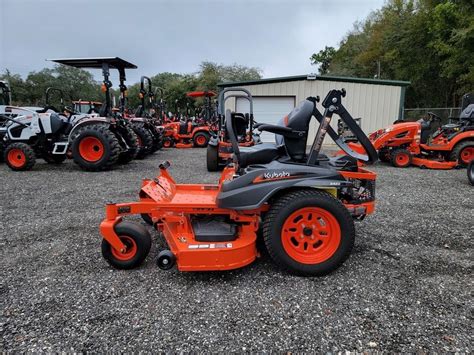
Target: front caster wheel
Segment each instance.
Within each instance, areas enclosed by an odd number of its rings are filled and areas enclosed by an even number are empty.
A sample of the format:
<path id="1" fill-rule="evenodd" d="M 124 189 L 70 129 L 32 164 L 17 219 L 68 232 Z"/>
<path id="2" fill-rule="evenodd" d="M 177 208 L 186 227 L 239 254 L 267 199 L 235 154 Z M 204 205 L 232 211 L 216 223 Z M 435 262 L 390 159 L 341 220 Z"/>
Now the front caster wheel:
<path id="1" fill-rule="evenodd" d="M 104 239 L 102 242 L 102 254 L 109 264 L 118 269 L 132 269 L 142 264 L 149 252 L 151 247 L 151 236 L 145 227 L 129 222 L 121 222 L 115 226 L 115 231 L 126 247 L 125 251 L 122 252 L 115 249 Z"/>
<path id="2" fill-rule="evenodd" d="M 158 255 L 157 261 L 157 265 L 160 269 L 164 270 L 168 270 L 172 268 L 176 262 L 176 258 L 174 254 L 169 250 L 162 250 Z"/>

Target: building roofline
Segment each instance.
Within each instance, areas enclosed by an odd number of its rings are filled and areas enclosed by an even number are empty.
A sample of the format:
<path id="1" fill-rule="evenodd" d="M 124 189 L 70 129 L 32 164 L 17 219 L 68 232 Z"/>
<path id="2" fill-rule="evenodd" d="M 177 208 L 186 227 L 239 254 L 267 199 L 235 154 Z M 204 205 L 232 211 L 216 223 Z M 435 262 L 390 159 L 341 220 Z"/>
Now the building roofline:
<path id="1" fill-rule="evenodd" d="M 377 79 L 364 78 L 346 77 L 341 76 L 321 75 L 300 75 L 296 76 L 277 77 L 245 81 L 227 82 L 219 83 L 218 86 L 222 88 L 229 87 L 238 86 L 253 85 L 274 83 L 294 81 L 298 81 L 307 80 L 311 81 L 316 80 L 324 81 L 345 82 L 357 83 L 374 84 L 380 85 L 401 86 L 403 87 L 408 86 L 412 83 L 408 81 L 389 80 Z M 314 79 L 308 79 L 308 77 L 316 78 Z"/>

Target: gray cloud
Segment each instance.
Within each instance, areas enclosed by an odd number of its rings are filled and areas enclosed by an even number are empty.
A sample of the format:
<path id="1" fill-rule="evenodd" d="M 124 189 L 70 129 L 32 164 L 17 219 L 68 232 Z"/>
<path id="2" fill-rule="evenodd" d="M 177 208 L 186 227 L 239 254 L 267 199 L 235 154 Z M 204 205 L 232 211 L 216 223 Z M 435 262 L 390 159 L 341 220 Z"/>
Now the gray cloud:
<path id="1" fill-rule="evenodd" d="M 196 72 L 200 61 L 207 60 L 227 64 L 237 63 L 262 68 L 265 77 L 304 74 L 317 70 L 309 62 L 310 55 L 328 45 L 335 46 L 352 27 L 355 21 L 364 19 L 371 11 L 381 7 L 385 0 L 326 0 L 314 1 L 292 0 L 281 1 L 259 0 L 255 1 L 237 0 L 180 0 L 174 1 L 120 0 L 0 0 L 0 71 L 7 69 L 25 75 L 30 71 L 53 66 L 44 59 L 61 57 L 119 56 L 138 65 L 139 69 L 128 73 L 129 82 L 137 81 L 140 75 L 151 75 L 165 71 L 183 73 Z"/>

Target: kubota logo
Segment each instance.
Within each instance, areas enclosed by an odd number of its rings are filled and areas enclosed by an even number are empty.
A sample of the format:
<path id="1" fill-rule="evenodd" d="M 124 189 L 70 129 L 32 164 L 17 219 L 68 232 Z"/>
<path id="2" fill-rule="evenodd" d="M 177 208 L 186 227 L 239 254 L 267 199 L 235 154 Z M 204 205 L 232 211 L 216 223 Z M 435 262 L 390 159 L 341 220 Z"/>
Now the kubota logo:
<path id="1" fill-rule="evenodd" d="M 283 171 L 282 172 L 278 172 L 264 173 L 263 176 L 264 179 L 271 179 L 282 178 L 289 177 L 290 175 L 290 173 Z"/>

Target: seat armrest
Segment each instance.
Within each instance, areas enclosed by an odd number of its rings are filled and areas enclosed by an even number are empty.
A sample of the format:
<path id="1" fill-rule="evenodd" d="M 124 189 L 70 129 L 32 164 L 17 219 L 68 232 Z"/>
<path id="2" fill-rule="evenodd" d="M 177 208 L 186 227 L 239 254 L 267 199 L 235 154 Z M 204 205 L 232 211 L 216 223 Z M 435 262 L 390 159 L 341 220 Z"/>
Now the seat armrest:
<path id="1" fill-rule="evenodd" d="M 301 131 L 295 131 L 288 127 L 278 125 L 262 124 L 263 125 L 259 125 L 258 130 L 261 131 L 265 131 L 286 137 L 291 138 L 299 138 L 304 136 L 305 132 Z"/>

